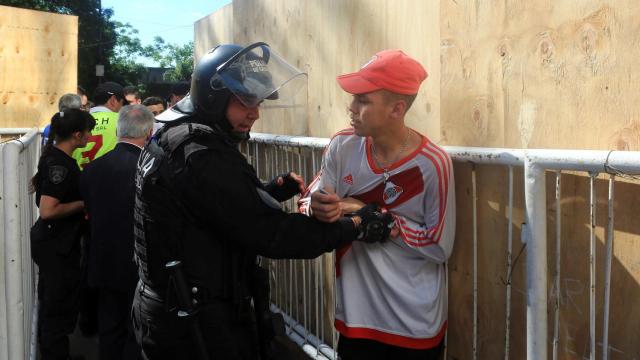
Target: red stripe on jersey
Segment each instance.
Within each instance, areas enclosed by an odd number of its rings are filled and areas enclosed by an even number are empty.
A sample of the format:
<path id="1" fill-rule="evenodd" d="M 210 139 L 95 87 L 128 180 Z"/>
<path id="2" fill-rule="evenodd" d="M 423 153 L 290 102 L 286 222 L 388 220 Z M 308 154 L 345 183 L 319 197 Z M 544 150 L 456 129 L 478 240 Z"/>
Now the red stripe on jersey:
<path id="1" fill-rule="evenodd" d="M 414 241 L 407 236 L 409 235 L 405 233 L 401 227 L 400 231 L 400 235 L 405 243 L 411 246 L 416 247 L 425 247 L 431 245 L 437 244 L 437 243 L 430 239 L 422 240 L 418 241 L 420 242 Z"/>
<path id="2" fill-rule="evenodd" d="M 427 152 L 421 152 L 422 155 L 426 157 L 431 161 L 434 166 L 436 170 L 438 182 L 439 204 L 439 211 L 438 222 L 434 228 L 438 228 L 442 225 L 444 217 L 444 203 L 443 194 L 444 190 L 443 179 L 446 176 L 441 172 L 443 172 L 438 162 L 433 155 Z M 438 240 L 436 238 L 436 243 Z"/>
<path id="3" fill-rule="evenodd" d="M 439 147 L 431 142 L 426 146 L 437 155 L 441 162 L 444 172 L 443 170 L 445 176 L 444 181 L 444 203 L 442 216 L 444 217 L 444 212 L 446 211 L 448 198 L 449 177 L 451 172 L 451 168 L 450 159 L 448 155 Z M 437 227 L 436 242 L 440 239 L 444 226 L 444 221 L 440 220 Z"/>
<path id="4" fill-rule="evenodd" d="M 447 322 L 445 321 L 440 330 L 434 337 L 428 338 L 415 338 L 389 333 L 374 329 L 361 327 L 348 327 L 343 321 L 336 319 L 334 324 L 336 328 L 340 333 L 342 335 L 349 338 L 372 339 L 390 345 L 413 349 L 429 349 L 438 346 L 442 341 L 446 332 L 447 326 Z"/>
<path id="5" fill-rule="evenodd" d="M 310 200 L 311 202 L 310 198 L 307 203 L 303 203 L 302 199 L 308 197 L 313 186 L 318 182 L 320 178 L 321 172 L 318 172 L 318 173 L 307 187 L 305 191 L 300 197 L 298 201 L 298 211 L 303 214 L 307 213 L 303 210 L 306 210 L 302 207 L 306 204 L 309 208 L 310 206 Z"/>
<path id="6" fill-rule="evenodd" d="M 421 170 L 416 166 L 393 175 L 389 179 L 390 182 L 402 188 L 402 193 L 394 200 L 389 204 L 385 204 L 383 197 L 385 188 L 385 184 L 382 182 L 372 189 L 364 193 L 350 195 L 366 204 L 376 203 L 389 209 L 392 209 L 402 204 L 420 194 L 424 191 L 424 183 Z"/>

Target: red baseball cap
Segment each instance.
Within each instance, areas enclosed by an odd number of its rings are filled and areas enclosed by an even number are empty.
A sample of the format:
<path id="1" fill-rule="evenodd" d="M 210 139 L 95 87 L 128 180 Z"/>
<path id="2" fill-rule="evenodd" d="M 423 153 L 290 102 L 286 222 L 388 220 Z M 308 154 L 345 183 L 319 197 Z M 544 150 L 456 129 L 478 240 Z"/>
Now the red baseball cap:
<path id="1" fill-rule="evenodd" d="M 340 86 L 347 92 L 353 94 L 362 94 L 384 89 L 395 93 L 409 95 L 417 94 L 421 83 L 427 78 L 428 73 L 420 63 L 400 50 L 384 50 L 376 54 L 366 63 L 361 68 L 358 72 L 338 76 L 337 80 Z"/>

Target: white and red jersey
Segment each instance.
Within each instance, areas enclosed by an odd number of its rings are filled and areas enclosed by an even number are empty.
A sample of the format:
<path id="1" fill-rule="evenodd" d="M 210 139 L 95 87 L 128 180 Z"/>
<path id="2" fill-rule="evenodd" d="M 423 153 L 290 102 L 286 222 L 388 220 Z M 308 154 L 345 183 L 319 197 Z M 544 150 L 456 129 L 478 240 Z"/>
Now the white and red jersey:
<path id="1" fill-rule="evenodd" d="M 452 252 L 455 229 L 455 195 L 452 163 L 446 152 L 423 136 L 420 146 L 409 155 L 393 164 L 388 170 L 389 180 L 384 184 L 384 170 L 376 166 L 371 153 L 371 139 L 354 135 L 352 128 L 339 132 L 334 136 L 324 154 L 321 172 L 311 184 L 307 193 L 300 203 L 300 211 L 308 214 L 311 193 L 321 188 L 333 188 L 341 198 L 352 197 L 367 203 L 377 203 L 392 213 L 400 230 L 400 235 L 384 243 L 369 244 L 357 241 L 336 251 L 336 304 L 335 325 L 338 331 L 346 337 L 371 339 L 400 347 L 423 349 L 434 347 L 442 340 L 446 329 L 447 307 L 446 270 L 444 264 Z"/>

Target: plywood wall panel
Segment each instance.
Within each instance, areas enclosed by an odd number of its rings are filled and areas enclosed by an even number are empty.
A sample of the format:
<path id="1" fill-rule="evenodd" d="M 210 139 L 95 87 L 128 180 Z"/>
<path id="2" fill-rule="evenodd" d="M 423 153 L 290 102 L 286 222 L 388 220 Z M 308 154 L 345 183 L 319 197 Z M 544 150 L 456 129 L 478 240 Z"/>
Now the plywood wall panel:
<path id="1" fill-rule="evenodd" d="M 67 92 L 75 93 L 77 84 L 77 38 L 78 20 L 76 16 L 71 16 L 0 6 L 0 36 L 3 40 L 0 46 L 0 127 L 22 127 L 41 126 L 48 122 L 56 110 L 59 97 Z"/>
<path id="2" fill-rule="evenodd" d="M 200 59 L 205 53 L 218 44 L 233 43 L 233 8 L 232 4 L 228 4 L 217 11 L 195 22 L 194 27 L 194 56 L 196 61 Z"/>
<path id="3" fill-rule="evenodd" d="M 309 73 L 308 114 L 268 119 L 256 127 L 257 131 L 327 137 L 337 130 L 348 126 L 346 107 L 350 99 L 335 83 L 335 76 L 356 70 L 377 51 L 386 48 L 400 48 L 420 60 L 431 73 L 408 117 L 409 124 L 441 144 L 496 147 L 640 150 L 640 71 L 636 70 L 640 49 L 640 2 L 633 0 L 600 1 L 544 0 L 469 0 L 411 1 L 357 0 L 351 1 L 235 0 L 234 6 L 234 40 L 243 43 L 264 40 L 291 62 Z M 504 359 L 507 226 L 507 172 L 500 167 L 478 166 L 477 170 L 478 190 L 478 213 L 479 359 Z M 589 179 L 579 174 L 563 175 L 561 282 L 559 359 L 588 358 L 588 323 Z M 617 191 L 610 336 L 610 359 L 634 359 L 640 356 L 640 303 L 640 261 L 638 209 L 640 202 L 640 189 L 634 181 L 618 183 Z M 457 239 L 450 263 L 449 334 L 449 359 L 471 359 L 473 318 L 472 269 L 473 250 L 471 165 L 456 164 Z M 525 359 L 526 300 L 524 274 L 525 249 L 512 272 L 512 325 L 509 339 L 511 359 Z M 606 225 L 606 176 L 598 177 L 597 254 L 597 310 L 603 312 L 604 236 Z M 549 352 L 552 338 L 553 275 L 555 270 L 555 173 L 547 174 L 549 286 Z M 521 250 L 520 231 L 524 218 L 522 169 L 516 169 L 514 182 L 513 257 Z M 597 338 L 601 341 L 603 318 L 598 315 Z"/>

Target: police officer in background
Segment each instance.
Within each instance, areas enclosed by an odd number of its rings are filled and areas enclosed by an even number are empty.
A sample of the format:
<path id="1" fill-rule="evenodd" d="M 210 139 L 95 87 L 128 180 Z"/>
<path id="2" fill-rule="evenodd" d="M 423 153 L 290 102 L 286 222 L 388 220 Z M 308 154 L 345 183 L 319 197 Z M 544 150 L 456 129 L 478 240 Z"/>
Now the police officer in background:
<path id="1" fill-rule="evenodd" d="M 263 101 L 285 101 L 296 89 L 295 83 L 306 80 L 305 75 L 277 55 L 263 42 L 247 46 L 219 45 L 202 58 L 194 70 L 190 94 L 173 107 L 156 118 L 166 123 L 143 150 L 139 159 L 136 181 L 135 228 L 135 251 L 141 279 L 134 300 L 132 318 L 139 342 L 147 359 L 263 359 L 271 357 L 259 344 L 258 333 L 265 338 L 273 335 L 265 326 L 267 316 L 258 315 L 257 328 L 253 307 L 268 308 L 268 280 L 255 264 L 258 255 L 274 258 L 313 258 L 355 241 L 384 241 L 388 236 L 392 218 L 372 205 L 334 223 L 323 223 L 301 214 L 286 214 L 278 204 L 301 191 L 295 173 L 285 174 L 264 186 L 238 149 L 238 142 L 248 139 L 250 129 L 259 116 L 259 106 Z"/>

